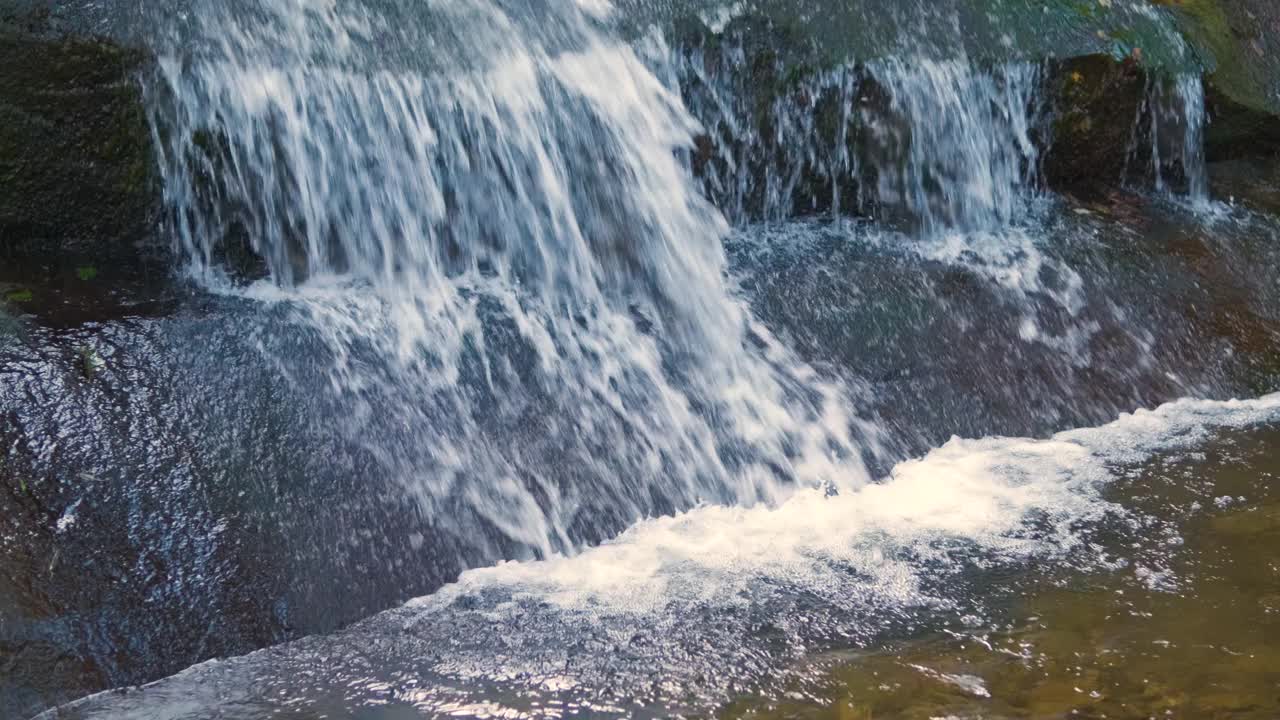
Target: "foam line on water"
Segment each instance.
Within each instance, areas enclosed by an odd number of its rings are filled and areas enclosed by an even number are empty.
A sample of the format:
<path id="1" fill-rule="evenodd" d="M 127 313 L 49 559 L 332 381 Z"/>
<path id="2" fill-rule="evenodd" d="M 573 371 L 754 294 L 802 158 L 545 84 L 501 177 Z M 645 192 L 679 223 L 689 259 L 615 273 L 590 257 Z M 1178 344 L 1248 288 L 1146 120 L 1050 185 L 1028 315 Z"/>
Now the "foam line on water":
<path id="1" fill-rule="evenodd" d="M 344 712 L 361 705 L 394 705 L 432 716 L 449 714 L 533 717 L 595 712 L 615 717 L 635 712 L 632 701 L 671 707 L 709 707 L 785 671 L 815 646 L 873 638 L 884 628 L 924 613 L 964 612 L 963 573 L 998 567 L 1015 568 L 1050 559 L 1078 569 L 1125 568 L 1125 559 L 1109 557 L 1090 540 L 1090 530 L 1108 518 L 1135 533 L 1150 532 L 1142 517 L 1105 499 L 1102 490 L 1126 476 L 1127 467 L 1160 453 L 1196 450 L 1220 431 L 1280 421 L 1280 393 L 1245 401 L 1184 400 L 1122 416 L 1107 425 L 1064 432 L 1045 439 L 1016 438 L 954 439 L 920 458 L 900 463 L 883 481 L 833 495 L 806 488 L 774 507 L 700 507 L 674 517 L 645 520 L 614 540 L 575 556 L 473 569 L 447 588 L 330 636 L 311 638 L 228 661 L 206 663 L 127 695 L 104 694 L 67 708 L 75 718 L 161 717 L 178 707 L 193 717 L 211 717 L 221 708 L 309 707 Z"/>
<path id="2" fill-rule="evenodd" d="M 1067 551 L 1075 545 L 1074 525 L 1120 509 L 1102 500 L 1097 491 L 1113 477 L 1109 468 L 1116 463 L 1135 463 L 1160 451 L 1193 447 L 1217 428 L 1240 427 L 1274 419 L 1280 412 L 1280 393 L 1249 401 L 1177 401 L 1153 410 L 1140 410 L 1101 427 L 1066 431 L 1048 439 L 998 438 L 971 440 L 955 438 L 921 458 L 900 463 L 884 481 L 837 494 L 806 488 L 776 507 L 701 507 L 675 517 L 645 520 L 614 540 L 575 556 L 530 563 L 509 563 L 465 572 L 456 584 L 410 604 L 425 609 L 445 607 L 461 595 L 504 584 L 567 609 L 596 609 L 613 612 L 655 612 L 673 603 L 739 599 L 754 581 L 784 579 L 822 597 L 843 591 L 826 567 L 857 568 L 887 598 L 901 603 L 919 600 L 913 569 L 887 559 L 886 548 L 912 547 L 922 556 L 946 565 L 946 552 L 932 553 L 937 543 L 963 542 L 1008 559 Z M 1026 524 L 1035 515 L 1036 530 Z"/>

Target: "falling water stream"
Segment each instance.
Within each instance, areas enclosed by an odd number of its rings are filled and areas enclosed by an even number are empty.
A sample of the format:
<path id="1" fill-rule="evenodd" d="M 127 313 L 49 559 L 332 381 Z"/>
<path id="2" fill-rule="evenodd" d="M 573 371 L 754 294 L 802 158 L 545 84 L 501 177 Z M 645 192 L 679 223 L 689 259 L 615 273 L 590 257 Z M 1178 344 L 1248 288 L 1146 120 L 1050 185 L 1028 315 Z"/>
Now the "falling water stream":
<path id="1" fill-rule="evenodd" d="M 282 305 L 327 345 L 334 402 L 353 404 L 355 428 L 431 515 L 450 515 L 462 538 L 496 537 L 498 547 L 478 561 L 571 550 L 643 517 L 704 502 L 744 504 L 779 500 L 790 486 L 855 487 L 866 481 L 856 427 L 841 390 L 792 357 L 729 291 L 721 242 L 728 226 L 699 193 L 679 157 L 697 125 L 671 89 L 661 83 L 640 54 L 664 52 L 657 40 L 634 47 L 604 34 L 596 9 L 481 2 L 391 5 L 390 14 L 359 13 L 334 5 L 272 7 L 267 16 L 219 21 L 212 57 L 185 61 L 165 56 L 156 127 L 176 128 L 167 152 L 166 187 L 193 270 L 208 282 L 220 283 L 213 253 L 230 223 L 239 223 L 267 262 L 269 278 L 243 292 Z M 470 39 L 458 69 L 428 67 L 404 46 L 405 62 L 389 66 L 386 53 L 362 57 L 372 43 L 416 41 L 387 27 L 401 14 L 441 35 Z M 186 139 L 203 130 L 218 135 L 212 153 L 192 158 Z M 203 187 L 212 163 L 231 169 L 224 187 Z M 362 370 L 369 354 L 386 363 L 375 375 Z M 606 503 L 609 520 L 595 517 Z"/>
<path id="2" fill-rule="evenodd" d="M 348 626 L 229 659 L 212 660 L 132 693 L 105 693 L 49 712 L 53 718 L 177 718 L 663 715 L 701 712 L 777 685 L 809 653 L 920 631 L 935 617 L 970 617 L 987 611 L 975 586 L 1043 562 L 1083 572 L 1114 570 L 1124 561 L 1099 550 L 1101 534 L 1140 538 L 1149 519 L 1106 494 L 1127 466 L 1280 417 L 1276 395 L 1245 401 L 1186 400 L 1120 417 L 1153 397 L 1213 394 L 1214 375 L 1173 372 L 1199 361 L 1128 313 L 1126 291 L 1095 278 L 1111 261 L 1088 240 L 1104 232 L 1088 211 L 1065 213 L 1039 176 L 1052 110 L 1043 66 L 1024 59 L 974 59 L 963 50 L 847 59 L 766 100 L 741 36 L 713 47 L 673 44 L 657 29 L 628 33 L 608 0 L 240 0 L 191 3 L 155 32 L 156 71 L 145 80 L 167 215 L 185 275 L 235 311 L 237 362 L 269 369 L 268 394 L 305 398 L 303 432 L 279 431 L 282 444 L 330 437 L 315 465 L 403 500 L 413 553 L 439 558 L 438 591 Z M 1157 192 L 1192 199 L 1160 210 L 1195 218 L 1196 207 L 1250 233 L 1269 224 L 1209 200 L 1203 147 L 1204 97 L 1198 75 L 1151 83 L 1130 151 L 1150 162 Z M 841 317 L 842 308 L 875 308 L 878 296 L 904 313 L 926 302 L 907 339 L 877 345 L 877 326 Z M 942 375 L 949 343 L 1010 349 L 986 370 Z M 1088 394 L 1101 365 L 1123 369 L 1111 398 Z M 714 29 L 734 22 L 733 4 L 703 17 Z M 1131 397 L 1138 372 L 1161 383 Z M 957 272 L 984 290 L 954 292 Z M 1008 422 L 982 426 L 976 405 Z"/>

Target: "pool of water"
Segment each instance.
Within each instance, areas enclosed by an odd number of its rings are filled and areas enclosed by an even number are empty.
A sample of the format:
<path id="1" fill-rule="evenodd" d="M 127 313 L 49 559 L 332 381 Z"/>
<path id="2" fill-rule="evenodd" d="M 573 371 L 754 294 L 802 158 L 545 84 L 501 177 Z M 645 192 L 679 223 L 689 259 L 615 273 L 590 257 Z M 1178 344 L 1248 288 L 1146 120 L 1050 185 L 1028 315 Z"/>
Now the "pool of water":
<path id="1" fill-rule="evenodd" d="M 723 708 L 722 716 L 750 718 L 1160 718 L 1275 718 L 1280 711 L 1280 483 L 1280 429 L 1274 426 L 1224 435 L 1194 450 L 1173 454 L 1136 468 L 1105 493 L 1115 501 L 1161 520 L 1150 535 L 1121 544 L 1102 542 L 1106 552 L 1135 559 L 1114 569 L 1082 576 L 1039 567 L 989 601 L 990 613 L 920 636 L 905 638 L 882 647 L 826 653 L 806 659 L 802 679 L 769 699 L 744 698 Z"/>

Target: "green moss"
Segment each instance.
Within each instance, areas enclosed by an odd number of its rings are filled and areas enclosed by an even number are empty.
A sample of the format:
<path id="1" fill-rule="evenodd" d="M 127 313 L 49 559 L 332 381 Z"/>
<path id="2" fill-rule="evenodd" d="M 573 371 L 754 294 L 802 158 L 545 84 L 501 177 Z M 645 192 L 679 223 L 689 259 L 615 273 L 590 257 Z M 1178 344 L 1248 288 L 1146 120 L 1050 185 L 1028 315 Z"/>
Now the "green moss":
<path id="1" fill-rule="evenodd" d="M 1250 36 L 1260 32 L 1260 28 L 1252 26 L 1256 19 L 1247 9 L 1225 3 L 1220 0 L 1163 0 L 1155 4 L 1169 6 L 1179 20 L 1182 31 L 1201 57 L 1215 87 L 1234 101 L 1250 109 L 1276 113 L 1280 108 L 1267 89 L 1280 65 L 1277 61 L 1260 55 L 1251 47 Z"/>
<path id="2" fill-rule="evenodd" d="M 52 37 L 0 22 L 0 253 L 46 259 L 62 254 L 99 258 L 136 252 L 136 239 L 148 232 L 157 198 L 150 133 L 136 76 L 145 60 L 142 53 L 99 39 Z"/>
<path id="3" fill-rule="evenodd" d="M 87 266 L 76 267 L 76 271 L 77 277 L 82 281 L 86 282 L 91 281 L 97 277 L 98 271 L 96 267 L 91 265 Z"/>
<path id="4" fill-rule="evenodd" d="M 15 303 L 25 303 L 33 301 L 33 292 L 29 289 L 24 288 L 7 293 L 5 297 L 8 302 Z"/>

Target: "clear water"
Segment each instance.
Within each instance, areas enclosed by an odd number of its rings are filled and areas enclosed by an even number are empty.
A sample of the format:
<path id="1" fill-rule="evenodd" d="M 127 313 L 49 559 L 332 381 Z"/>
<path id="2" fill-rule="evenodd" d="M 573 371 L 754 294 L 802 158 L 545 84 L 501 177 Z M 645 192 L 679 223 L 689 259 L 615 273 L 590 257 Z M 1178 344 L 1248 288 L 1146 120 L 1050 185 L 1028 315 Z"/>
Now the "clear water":
<path id="1" fill-rule="evenodd" d="M 1105 426 L 1061 433 L 1049 439 L 954 440 L 922 458 L 902 463 L 881 482 L 849 493 L 801 492 L 775 508 L 708 507 L 640 523 L 616 539 L 577 555 L 470 571 L 442 591 L 329 636 L 309 638 L 240 658 L 206 663 L 132 694 L 106 694 L 61 710 L 59 717 L 108 718 L 319 716 L 580 716 L 655 716 L 708 711 L 740 695 L 767 697 L 808 676 L 804 662 L 814 653 L 953 623 L 984 624 L 994 593 L 1011 591 L 1009 570 L 1032 563 L 1058 572 L 1132 573 L 1155 584 L 1175 581 L 1160 544 L 1179 545 L 1177 529 L 1142 508 L 1118 504 L 1110 498 L 1127 491 L 1133 469 L 1161 453 L 1194 455 L 1224 431 L 1247 429 L 1280 420 L 1280 395 L 1244 402 L 1183 401 L 1121 418 Z"/>
<path id="2" fill-rule="evenodd" d="M 878 647 L 813 656 L 788 690 L 766 699 L 748 698 L 722 712 L 729 717 L 868 718 L 990 717 L 996 718 L 1084 716 L 1133 717 L 1161 716 L 1271 718 L 1278 711 L 1276 649 L 1280 579 L 1274 570 L 1280 521 L 1277 503 L 1276 427 L 1232 432 L 1190 451 L 1175 451 L 1126 472 L 1127 479 L 1105 493 L 1117 501 L 1151 515 L 1145 542 L 1117 535 L 1101 541 L 1120 561 L 1082 581 L 1046 567 L 1021 582 L 986 618 L 971 617 L 923 636 Z"/>

